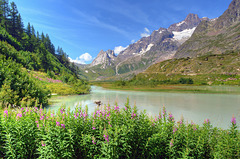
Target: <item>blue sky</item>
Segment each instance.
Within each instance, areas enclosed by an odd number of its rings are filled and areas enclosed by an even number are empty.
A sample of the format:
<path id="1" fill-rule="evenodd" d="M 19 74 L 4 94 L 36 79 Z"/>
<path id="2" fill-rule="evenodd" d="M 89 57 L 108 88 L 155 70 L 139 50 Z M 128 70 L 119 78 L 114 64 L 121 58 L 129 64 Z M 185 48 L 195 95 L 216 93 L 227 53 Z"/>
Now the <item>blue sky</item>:
<path id="1" fill-rule="evenodd" d="M 220 16 L 228 7 L 232 0 L 150 0 L 14 0 L 23 19 L 26 28 L 28 21 L 34 26 L 36 31 L 48 33 L 55 47 L 60 46 L 69 56 L 72 59 L 82 63 L 90 63 L 97 55 L 102 48 L 105 51 L 109 49 L 118 50 L 127 46 L 135 41 L 137 41 L 143 36 L 147 35 L 161 27 L 167 28 L 172 24 L 182 21 L 190 13 L 198 14 L 200 18 L 204 17 L 215 18 Z"/>

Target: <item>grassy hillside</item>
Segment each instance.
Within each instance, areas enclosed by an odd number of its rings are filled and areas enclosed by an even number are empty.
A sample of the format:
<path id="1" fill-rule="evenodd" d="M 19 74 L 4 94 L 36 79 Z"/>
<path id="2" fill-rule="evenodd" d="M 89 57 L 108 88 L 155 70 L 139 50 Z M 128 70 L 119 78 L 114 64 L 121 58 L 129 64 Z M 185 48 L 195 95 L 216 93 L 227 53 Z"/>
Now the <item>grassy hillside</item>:
<path id="1" fill-rule="evenodd" d="M 192 78 L 195 84 L 221 84 L 240 85 L 240 53 L 227 53 L 229 54 L 213 55 L 208 55 L 200 57 L 194 58 L 188 58 L 174 59 L 165 61 L 155 64 L 151 66 L 144 72 L 137 75 L 137 79 L 147 79 L 149 80 L 154 79 L 159 81 L 170 80 L 174 81 L 179 79 L 183 77 L 186 78 Z"/>
<path id="2" fill-rule="evenodd" d="M 240 74 L 240 53 L 227 53 L 229 54 L 213 55 L 208 55 L 200 57 L 194 58 L 188 58 L 174 59 L 161 62 L 151 66 L 144 72 L 147 73 L 155 73 L 178 74 L 188 75 L 207 74 Z"/>
<path id="3" fill-rule="evenodd" d="M 116 74 L 115 72 L 115 68 L 113 67 L 107 67 L 106 69 L 102 69 L 101 66 L 102 65 L 96 65 L 96 66 L 88 68 L 80 69 L 79 72 L 79 76 L 83 79 L 92 80 L 96 80 L 96 81 L 100 80 L 104 80 L 108 77 L 114 76 Z"/>

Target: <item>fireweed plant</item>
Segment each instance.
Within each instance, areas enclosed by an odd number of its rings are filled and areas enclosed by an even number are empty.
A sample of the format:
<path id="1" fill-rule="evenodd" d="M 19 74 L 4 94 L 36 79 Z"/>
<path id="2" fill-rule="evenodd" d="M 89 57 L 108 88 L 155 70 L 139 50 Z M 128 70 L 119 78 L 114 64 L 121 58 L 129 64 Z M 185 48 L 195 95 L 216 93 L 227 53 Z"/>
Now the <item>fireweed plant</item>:
<path id="1" fill-rule="evenodd" d="M 109 105 L 105 106 L 97 107 L 92 114 L 88 114 L 88 108 L 76 107 L 74 111 L 67 110 L 63 107 L 56 112 L 46 111 L 45 109 L 34 107 L 23 107 L 19 109 L 5 109 L 0 116 L 0 158 L 95 158 L 240 158 L 240 134 L 237 128 L 236 118 L 232 116 L 231 125 L 228 130 L 223 130 L 212 126 L 210 120 L 206 119 L 201 127 L 193 122 L 189 123 L 185 122 L 183 118 L 179 121 L 175 121 L 174 117 L 171 113 L 167 114 L 165 106 L 158 116 L 149 116 L 145 112 L 139 112 L 136 106 L 131 108 L 128 100 L 124 107 L 120 109 L 118 105 L 110 107 Z"/>

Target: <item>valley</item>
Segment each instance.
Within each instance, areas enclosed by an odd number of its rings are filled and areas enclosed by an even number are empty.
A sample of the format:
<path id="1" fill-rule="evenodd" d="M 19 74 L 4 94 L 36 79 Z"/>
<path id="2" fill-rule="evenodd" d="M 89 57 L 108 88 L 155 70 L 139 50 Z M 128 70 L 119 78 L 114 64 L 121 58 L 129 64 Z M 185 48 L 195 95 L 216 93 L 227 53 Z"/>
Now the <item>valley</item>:
<path id="1" fill-rule="evenodd" d="M 223 13 L 217 12 L 219 8 L 223 9 L 224 3 L 215 1 L 175 1 L 173 5 L 170 1 L 113 1 L 109 2 L 105 0 L 93 2 L 87 1 L 18 1 L 20 8 L 28 22 L 22 19 L 15 2 L 6 0 L 0 0 L 0 158 L 134 158 L 240 158 L 240 131 L 239 127 L 240 111 L 239 107 L 240 99 L 240 0 L 232 0 L 228 7 Z M 61 46 L 67 47 L 70 55 L 65 52 Z M 42 32 L 48 30 L 50 35 Z M 196 4 L 203 7 L 199 10 Z M 204 13 L 210 17 L 203 17 Z M 192 13 L 195 10 L 198 14 Z"/>

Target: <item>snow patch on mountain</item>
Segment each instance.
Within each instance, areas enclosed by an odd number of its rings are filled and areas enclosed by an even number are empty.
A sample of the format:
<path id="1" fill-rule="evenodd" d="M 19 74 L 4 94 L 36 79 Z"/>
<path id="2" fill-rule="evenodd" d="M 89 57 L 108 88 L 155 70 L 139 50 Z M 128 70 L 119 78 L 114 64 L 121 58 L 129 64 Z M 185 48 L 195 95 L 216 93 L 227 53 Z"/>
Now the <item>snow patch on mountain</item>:
<path id="1" fill-rule="evenodd" d="M 174 36 L 173 37 L 174 40 L 182 40 L 182 39 L 191 37 L 191 36 L 195 30 L 197 28 L 195 27 L 191 29 L 187 29 L 180 32 L 173 31 Z"/>
<path id="2" fill-rule="evenodd" d="M 164 32 L 166 30 L 162 30 L 158 32 L 160 33 L 160 34 Z"/>
<path id="3" fill-rule="evenodd" d="M 154 44 L 149 44 L 146 50 L 146 52 L 150 50 L 153 45 L 154 47 Z"/>
<path id="4" fill-rule="evenodd" d="M 147 50 L 143 49 L 142 50 L 141 52 L 140 50 L 140 54 L 143 54 L 150 50 L 153 45 L 154 47 L 154 44 L 149 44 L 146 49 Z"/>
<path id="5" fill-rule="evenodd" d="M 181 22 L 177 24 L 176 25 L 176 26 L 180 26 L 186 22 L 184 21 Z"/>

